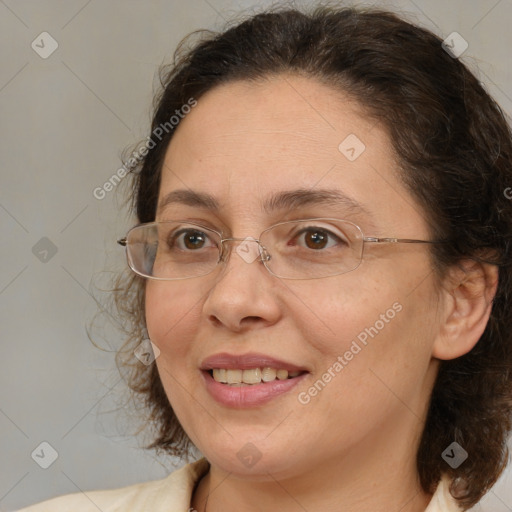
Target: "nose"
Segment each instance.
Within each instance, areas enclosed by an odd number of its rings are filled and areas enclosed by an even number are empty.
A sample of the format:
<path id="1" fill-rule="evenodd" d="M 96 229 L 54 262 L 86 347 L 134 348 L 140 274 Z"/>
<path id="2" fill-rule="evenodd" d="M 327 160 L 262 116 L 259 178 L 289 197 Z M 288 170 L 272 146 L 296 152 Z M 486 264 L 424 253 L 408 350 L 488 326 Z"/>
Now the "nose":
<path id="1" fill-rule="evenodd" d="M 221 260 L 214 283 L 208 294 L 203 306 L 203 312 L 214 325 L 238 332 L 253 328 L 266 327 L 278 321 L 281 315 L 281 310 L 276 283 L 277 278 L 271 275 L 263 265 L 262 258 L 269 258 L 268 254 L 256 239 L 250 238 L 232 238 L 223 240 Z"/>

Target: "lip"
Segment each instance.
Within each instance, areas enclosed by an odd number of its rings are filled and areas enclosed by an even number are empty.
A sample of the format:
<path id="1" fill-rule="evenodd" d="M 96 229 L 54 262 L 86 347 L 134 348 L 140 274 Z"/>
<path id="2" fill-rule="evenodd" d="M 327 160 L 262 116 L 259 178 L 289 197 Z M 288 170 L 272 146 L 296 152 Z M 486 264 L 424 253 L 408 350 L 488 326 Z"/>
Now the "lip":
<path id="1" fill-rule="evenodd" d="M 205 383 L 206 388 L 210 395 L 220 404 L 228 407 L 241 409 L 260 406 L 285 393 L 288 392 L 306 377 L 309 373 L 304 373 L 296 377 L 283 380 L 276 380 L 264 383 L 244 386 L 232 386 L 217 382 L 210 374 L 208 370 L 202 370 L 201 374 Z"/>
<path id="2" fill-rule="evenodd" d="M 277 397 L 290 391 L 310 373 L 308 369 L 302 366 L 266 355 L 253 352 L 242 354 L 231 354 L 223 352 L 215 354 L 206 358 L 201 364 L 200 368 L 202 377 L 208 392 L 219 404 L 233 408 L 244 408 L 257 407 L 267 403 Z M 233 369 L 240 369 L 263 368 L 266 367 L 288 370 L 290 372 L 304 372 L 296 377 L 244 386 L 232 386 L 215 381 L 209 371 L 216 368 Z"/>
<path id="3" fill-rule="evenodd" d="M 231 354 L 223 352 L 215 354 L 206 358 L 201 364 L 200 369 L 208 371 L 216 368 L 233 369 L 241 369 L 262 368 L 267 367 L 279 369 L 284 369 L 290 372 L 298 371 L 305 372 L 309 371 L 307 368 L 263 354 L 252 352 L 244 354 Z"/>

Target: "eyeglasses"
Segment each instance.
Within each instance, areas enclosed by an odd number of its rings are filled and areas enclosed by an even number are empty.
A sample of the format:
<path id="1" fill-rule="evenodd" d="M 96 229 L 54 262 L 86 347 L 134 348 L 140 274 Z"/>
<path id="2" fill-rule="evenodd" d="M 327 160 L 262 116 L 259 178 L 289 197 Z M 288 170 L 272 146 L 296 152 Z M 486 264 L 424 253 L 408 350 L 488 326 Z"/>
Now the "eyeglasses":
<path id="1" fill-rule="evenodd" d="M 315 279 L 339 275 L 356 269 L 362 262 L 364 243 L 413 243 L 432 244 L 446 242 L 409 239 L 365 237 L 360 227 L 349 221 L 330 218 L 313 218 L 280 222 L 264 230 L 258 238 L 223 238 L 222 233 L 202 225 L 179 220 L 145 223 L 131 228 L 125 237 L 116 242 L 126 247 L 128 265 L 134 272 L 142 277 L 159 280 L 178 280 L 203 276 L 212 272 L 220 262 L 226 261 L 231 252 L 227 248 L 226 242 L 236 241 L 241 242 L 236 249 L 237 254 L 248 263 L 259 259 L 272 275 L 285 279 Z"/>

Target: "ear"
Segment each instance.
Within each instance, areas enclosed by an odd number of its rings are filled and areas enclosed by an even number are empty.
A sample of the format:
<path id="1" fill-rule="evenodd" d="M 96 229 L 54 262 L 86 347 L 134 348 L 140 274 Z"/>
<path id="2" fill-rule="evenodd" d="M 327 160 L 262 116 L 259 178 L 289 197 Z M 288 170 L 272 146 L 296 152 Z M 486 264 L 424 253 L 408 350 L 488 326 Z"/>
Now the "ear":
<path id="1" fill-rule="evenodd" d="M 498 286 L 498 266 L 469 260 L 462 260 L 459 264 L 450 268 L 443 282 L 440 316 L 440 328 L 433 347 L 433 356 L 444 360 L 457 358 L 469 352 L 477 343 L 484 331 L 491 313 L 492 303 Z"/>

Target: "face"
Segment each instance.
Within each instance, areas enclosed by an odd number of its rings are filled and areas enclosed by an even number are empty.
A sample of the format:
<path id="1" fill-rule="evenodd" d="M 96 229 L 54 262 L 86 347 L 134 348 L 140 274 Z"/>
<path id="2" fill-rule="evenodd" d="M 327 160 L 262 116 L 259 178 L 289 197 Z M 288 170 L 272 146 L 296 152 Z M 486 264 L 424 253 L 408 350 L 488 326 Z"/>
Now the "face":
<path id="1" fill-rule="evenodd" d="M 403 450 L 414 451 L 437 368 L 431 354 L 436 331 L 436 293 L 427 244 L 365 244 L 363 262 L 352 272 L 320 279 L 300 280 L 281 279 L 270 274 L 259 259 L 249 263 L 235 251 L 238 242 L 230 242 L 231 255 L 209 275 L 176 281 L 146 281 L 146 316 L 149 336 L 161 352 L 156 362 L 168 398 L 188 436 L 213 465 L 241 476 L 266 478 L 268 473 L 285 478 L 317 468 L 350 461 L 352 469 L 372 457 L 394 457 Z M 221 231 L 224 237 L 258 237 L 265 229 L 281 221 L 322 217 L 345 219 L 357 224 L 366 236 L 429 239 L 428 227 L 419 206 L 398 179 L 396 161 L 386 131 L 345 95 L 311 79 L 286 74 L 257 83 L 237 82 L 220 86 L 207 93 L 180 124 L 167 150 L 158 202 L 177 189 L 212 195 L 219 207 L 175 201 L 158 210 L 156 220 L 184 219 Z M 205 360 L 219 353 L 233 357 L 258 354 L 244 363 L 224 357 L 210 366 L 231 369 L 277 366 L 298 368 L 302 374 L 292 379 L 240 387 L 215 383 L 205 368 Z M 360 204 L 362 208 L 349 207 L 347 201 L 306 201 L 270 210 L 261 207 L 271 196 L 300 189 L 311 192 L 334 191 Z M 280 363 L 265 362 L 264 357 L 277 359 Z"/>

